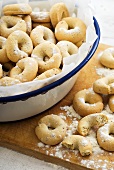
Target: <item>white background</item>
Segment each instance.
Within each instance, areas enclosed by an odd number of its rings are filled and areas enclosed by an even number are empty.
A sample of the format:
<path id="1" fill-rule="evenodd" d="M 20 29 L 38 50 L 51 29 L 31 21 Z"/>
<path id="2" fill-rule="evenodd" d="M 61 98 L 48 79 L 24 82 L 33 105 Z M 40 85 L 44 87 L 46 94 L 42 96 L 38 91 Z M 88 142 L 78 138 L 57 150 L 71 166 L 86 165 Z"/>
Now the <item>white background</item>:
<path id="1" fill-rule="evenodd" d="M 28 156 L 15 152 L 5 148 L 0 147 L 0 170 L 64 170 L 65 168 L 54 165 L 56 166 L 53 166 L 53 165 Z M 101 38 L 100 42 L 106 44 L 113 45 L 114 47 L 114 0 L 92 0 L 95 12 L 95 16 L 100 26 L 101 30 Z M 86 3 L 86 0 L 84 0 L 84 3 Z"/>

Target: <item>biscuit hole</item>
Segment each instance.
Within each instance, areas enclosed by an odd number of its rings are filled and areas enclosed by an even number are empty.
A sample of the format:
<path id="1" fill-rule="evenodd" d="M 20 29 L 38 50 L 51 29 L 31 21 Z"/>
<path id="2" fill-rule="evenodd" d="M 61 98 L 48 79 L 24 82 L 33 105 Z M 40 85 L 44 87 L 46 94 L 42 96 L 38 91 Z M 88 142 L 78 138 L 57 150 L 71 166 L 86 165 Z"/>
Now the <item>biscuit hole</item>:
<path id="1" fill-rule="evenodd" d="M 21 50 L 22 46 L 22 44 L 20 42 L 18 45 L 19 50 Z"/>
<path id="2" fill-rule="evenodd" d="M 43 39 L 46 40 L 47 40 L 47 38 L 44 34 Z"/>
<path id="3" fill-rule="evenodd" d="M 90 102 L 89 101 L 85 101 L 86 104 L 90 104 Z M 92 104 L 92 103 L 91 102 L 91 104 Z"/>
<path id="4" fill-rule="evenodd" d="M 68 26 L 68 30 L 74 29 L 73 28 L 73 26 L 72 28 L 69 24 Z"/>
<path id="5" fill-rule="evenodd" d="M 23 69 L 22 67 L 21 72 L 23 75 L 24 68 Z"/>
<path id="6" fill-rule="evenodd" d="M 8 72 L 9 72 L 10 69 L 3 66 L 2 69 L 3 67 L 3 71 Z"/>
<path id="7" fill-rule="evenodd" d="M 49 59 L 48 55 L 47 57 L 46 55 L 43 59 L 44 62 L 48 61 Z"/>
<path id="8" fill-rule="evenodd" d="M 9 28 L 15 27 L 13 26 L 9 24 L 8 23 L 7 28 L 11 29 Z"/>
<path id="9" fill-rule="evenodd" d="M 49 130 L 54 130 L 56 128 L 52 127 L 48 127 Z"/>
<path id="10" fill-rule="evenodd" d="M 112 133 L 108 134 L 112 137 L 114 137 L 114 133 Z"/>

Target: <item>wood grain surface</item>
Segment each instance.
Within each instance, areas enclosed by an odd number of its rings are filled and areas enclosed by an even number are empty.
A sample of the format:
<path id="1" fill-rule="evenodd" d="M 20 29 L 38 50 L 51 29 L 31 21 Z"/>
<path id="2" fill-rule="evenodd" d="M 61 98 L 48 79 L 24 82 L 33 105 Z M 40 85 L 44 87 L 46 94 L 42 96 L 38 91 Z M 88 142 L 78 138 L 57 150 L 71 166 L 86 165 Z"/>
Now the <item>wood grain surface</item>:
<path id="1" fill-rule="evenodd" d="M 105 152 L 98 154 L 94 154 L 94 152 L 91 156 L 83 157 L 76 151 L 69 150 L 65 148 L 60 145 L 54 146 L 53 147 L 45 146 L 39 147 L 38 143 L 40 142 L 36 136 L 34 131 L 36 126 L 37 126 L 39 119 L 44 116 L 50 114 L 59 114 L 62 112 L 65 116 L 66 112 L 65 111 L 60 109 L 60 107 L 68 106 L 72 105 L 73 98 L 76 92 L 83 89 L 92 87 L 93 82 L 100 77 L 96 73 L 96 68 L 102 67 L 101 66 L 98 60 L 98 53 L 99 53 L 110 46 L 108 46 L 103 44 L 100 44 L 95 54 L 85 67 L 80 71 L 78 78 L 73 88 L 72 89 L 64 99 L 48 110 L 42 113 L 31 118 L 15 122 L 0 123 L 0 146 L 6 147 L 22 153 L 25 154 L 35 157 L 42 160 L 56 164 L 61 165 L 72 170 L 78 170 L 95 169 L 102 170 L 106 169 L 109 170 L 113 170 L 114 168 L 114 155 L 113 153 L 104 151 Z M 72 119 L 69 115 L 66 120 L 67 124 L 70 124 L 72 121 Z"/>

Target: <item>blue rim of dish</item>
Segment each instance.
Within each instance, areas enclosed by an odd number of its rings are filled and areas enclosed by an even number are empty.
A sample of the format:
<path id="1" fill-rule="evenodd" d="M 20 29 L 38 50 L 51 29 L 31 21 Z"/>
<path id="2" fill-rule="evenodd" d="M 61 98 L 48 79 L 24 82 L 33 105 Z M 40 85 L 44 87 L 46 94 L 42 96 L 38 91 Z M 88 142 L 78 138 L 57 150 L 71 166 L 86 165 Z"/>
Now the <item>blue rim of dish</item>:
<path id="1" fill-rule="evenodd" d="M 0 103 L 14 102 L 17 101 L 22 100 L 22 101 L 26 100 L 31 97 L 38 96 L 36 95 L 42 94 L 42 95 L 46 93 L 48 91 L 62 84 L 66 81 L 72 77 L 87 63 L 91 58 L 95 52 L 98 46 L 100 39 L 100 30 L 99 25 L 95 17 L 93 17 L 94 25 L 97 36 L 98 36 L 96 40 L 91 48 L 89 52 L 83 61 L 75 68 L 70 72 L 63 77 L 50 84 L 43 87 L 39 89 L 29 92 L 26 93 L 13 96 L 1 97 L 0 98 Z"/>

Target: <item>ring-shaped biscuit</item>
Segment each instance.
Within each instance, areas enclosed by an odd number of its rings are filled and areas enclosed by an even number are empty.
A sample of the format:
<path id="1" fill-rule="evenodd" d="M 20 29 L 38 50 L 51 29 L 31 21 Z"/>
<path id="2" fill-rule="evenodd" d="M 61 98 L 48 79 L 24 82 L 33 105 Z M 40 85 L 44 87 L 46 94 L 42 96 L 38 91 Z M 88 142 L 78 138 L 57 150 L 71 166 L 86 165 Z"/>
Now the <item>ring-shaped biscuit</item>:
<path id="1" fill-rule="evenodd" d="M 75 44 L 78 48 L 85 42 L 86 42 L 86 34 L 82 39 Z"/>
<path id="2" fill-rule="evenodd" d="M 38 23 L 40 22 L 36 23 L 38 22 L 33 22 L 32 25 L 33 29 L 40 25 L 48 28 L 51 30 L 52 30 L 52 26 L 51 22 L 43 23 Z"/>
<path id="3" fill-rule="evenodd" d="M 32 53 L 33 47 L 32 41 L 28 35 L 28 34 L 20 30 L 17 30 L 10 34 L 6 42 L 6 48 L 7 56 L 11 61 L 16 62 L 21 59 L 27 57 Z"/>
<path id="4" fill-rule="evenodd" d="M 73 100 L 73 106 L 77 113 L 82 116 L 86 116 L 90 114 L 97 113 L 101 112 L 103 108 L 103 100 L 101 96 L 93 91 L 89 89 L 86 89 L 82 90 L 76 93 Z"/>
<path id="5" fill-rule="evenodd" d="M 93 83 L 93 89 L 96 93 L 103 94 L 107 94 L 105 95 L 110 94 L 114 94 L 114 76 L 112 75 L 108 75 L 108 76 L 101 78 L 97 80 Z"/>
<path id="6" fill-rule="evenodd" d="M 55 27 L 59 21 L 60 22 L 63 18 L 68 17 L 69 17 L 69 12 L 65 4 L 63 3 L 57 3 L 53 5 L 50 10 L 50 14 L 51 22 L 54 28 L 55 28 Z"/>
<path id="7" fill-rule="evenodd" d="M 51 21 L 50 18 L 50 13 L 46 11 L 41 11 L 35 12 L 33 11 L 30 15 L 33 22 L 46 23 Z"/>
<path id="8" fill-rule="evenodd" d="M 39 25 L 40 26 L 38 26 L 31 31 L 30 37 L 32 40 L 34 46 L 38 46 L 37 45 L 47 41 L 51 42 L 55 44 L 56 42 L 54 34 L 49 28 Z"/>
<path id="9" fill-rule="evenodd" d="M 30 15 L 26 15 L 21 18 L 25 21 L 26 25 L 26 32 L 29 36 L 32 29 L 32 25 L 31 16 Z"/>
<path id="10" fill-rule="evenodd" d="M 86 26 L 85 24 L 81 19 L 72 17 L 68 17 L 66 18 L 65 18 L 56 25 L 55 30 L 55 36 L 58 41 L 65 40 L 69 41 L 75 44 L 84 38 L 86 34 Z"/>
<path id="11" fill-rule="evenodd" d="M 0 23 L 0 30 L 1 36 L 5 37 L 6 38 L 13 32 L 17 30 L 21 30 L 25 32 L 26 32 L 26 24 L 24 20 L 21 19 L 23 18 L 16 16 L 3 16 L 2 18 L 1 16 Z"/>
<path id="12" fill-rule="evenodd" d="M 62 57 L 64 58 L 77 53 L 78 51 L 78 47 L 71 42 L 67 41 L 61 41 L 56 44 L 57 46 L 60 50 Z"/>
<path id="13" fill-rule="evenodd" d="M 111 123 L 108 123 L 98 129 L 97 134 L 97 139 L 98 143 L 100 146 L 102 148 L 108 151 L 114 151 L 114 137 L 109 134 L 114 134 L 114 122 L 109 122 Z"/>
<path id="14" fill-rule="evenodd" d="M 32 53 L 31 56 L 32 57 L 36 59 L 38 63 L 38 70 L 39 68 L 38 72 L 41 73 L 42 73 L 50 69 L 55 68 L 59 68 L 62 60 L 62 57 L 59 49 L 56 45 L 52 43 L 47 41 L 47 42 L 42 43 L 38 45 L 34 48 Z"/>
<path id="15" fill-rule="evenodd" d="M 31 81 L 36 77 L 38 70 L 38 65 L 36 60 L 32 58 L 28 57 L 26 58 L 24 58 L 20 60 L 17 62 L 15 67 L 11 69 L 10 73 L 10 77 L 17 79 L 22 82 L 26 82 Z"/>
<path id="16" fill-rule="evenodd" d="M 0 81 L 0 86 L 10 86 L 21 83 L 18 79 L 13 78 L 9 77 L 6 76 L 6 77 L 1 78 Z"/>
<path id="17" fill-rule="evenodd" d="M 3 14 L 6 15 L 17 15 L 30 14 L 32 11 L 32 9 L 30 5 L 26 3 L 27 4 L 21 3 L 19 4 L 10 4 L 3 7 Z"/>
<path id="18" fill-rule="evenodd" d="M 84 117 L 80 120 L 78 124 L 78 128 L 77 129 L 80 135 L 84 136 L 88 135 L 91 128 L 95 126 L 100 127 L 107 123 L 108 122 L 108 118 L 105 114 L 101 113 L 97 113 L 89 115 L 88 115 Z"/>
<path id="19" fill-rule="evenodd" d="M 114 48 L 109 48 L 105 50 L 104 50 L 99 59 L 102 65 L 107 66 L 105 67 L 112 68 L 113 70 L 114 66 Z"/>
<path id="20" fill-rule="evenodd" d="M 6 41 L 7 39 L 1 36 L 0 37 L 0 63 L 3 63 L 1 64 L 8 62 L 9 60 L 7 56 L 6 49 L 6 45 L 5 47 Z"/>
<path id="21" fill-rule="evenodd" d="M 74 150 L 75 149 L 79 149 L 80 154 L 83 156 L 87 156 L 92 154 L 92 146 L 90 142 L 89 143 L 89 139 L 88 141 L 84 136 L 78 135 L 72 135 L 67 137 L 62 141 L 62 145 L 70 149 Z"/>
<path id="22" fill-rule="evenodd" d="M 48 70 L 41 74 L 37 76 L 34 80 L 42 80 L 56 75 L 60 73 L 62 71 L 60 69 L 54 68 L 49 70 Z"/>
<path id="23" fill-rule="evenodd" d="M 66 134 L 67 126 L 66 124 L 59 116 L 51 114 L 52 115 L 48 115 L 40 119 L 39 123 L 38 121 L 38 125 L 35 129 L 35 132 L 39 140 L 43 142 L 45 144 L 51 145 L 55 145 L 61 142 L 64 138 Z"/>

